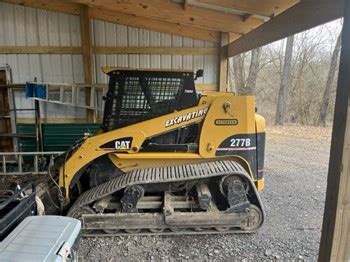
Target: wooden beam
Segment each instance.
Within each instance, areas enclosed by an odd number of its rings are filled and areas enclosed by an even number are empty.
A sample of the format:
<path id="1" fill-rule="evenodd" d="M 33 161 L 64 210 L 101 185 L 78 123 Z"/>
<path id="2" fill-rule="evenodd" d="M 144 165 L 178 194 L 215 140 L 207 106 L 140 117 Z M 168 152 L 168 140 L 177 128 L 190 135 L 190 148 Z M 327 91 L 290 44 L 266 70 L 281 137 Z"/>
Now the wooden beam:
<path id="1" fill-rule="evenodd" d="M 227 49 L 227 45 L 229 42 L 229 34 L 225 33 L 221 33 L 221 40 L 220 57 L 219 55 L 220 60 L 219 65 L 219 90 L 220 92 L 224 92 L 227 91 L 228 83 L 228 68 Z"/>
<path id="2" fill-rule="evenodd" d="M 0 54 L 82 54 L 83 52 L 83 48 L 79 46 L 73 47 L 75 46 L 0 46 Z"/>
<path id="3" fill-rule="evenodd" d="M 120 24 L 142 28 L 160 32 L 188 37 L 201 40 L 219 43 L 220 39 L 220 35 L 219 32 L 205 29 L 198 28 L 193 26 L 187 26 L 173 23 L 165 21 L 156 20 L 149 18 L 141 17 L 133 15 L 103 9 L 99 8 L 92 8 L 90 11 L 91 18 L 110 22 Z"/>
<path id="4" fill-rule="evenodd" d="M 232 32 L 240 34 L 243 34 L 260 25 L 265 21 L 257 18 L 252 18 L 246 21 L 243 21 L 241 15 L 226 13 L 190 6 L 184 9 L 182 4 L 174 3 L 162 0 L 154 0 L 145 2 L 141 2 L 138 0 L 118 1 L 110 0 L 71 0 L 74 2 L 85 4 L 90 6 L 133 15 L 185 25 L 189 25 L 204 28 L 215 31 Z"/>
<path id="5" fill-rule="evenodd" d="M 98 54 L 160 54 L 183 55 L 218 55 L 220 49 L 213 47 L 194 48 L 190 47 L 123 47 L 101 46 L 93 47 L 93 53 Z"/>
<path id="6" fill-rule="evenodd" d="M 228 49 L 228 58 L 236 55 L 284 38 L 319 25 L 341 17 L 343 14 L 345 0 L 304 0 L 299 3 L 257 28 L 248 33 L 244 36 L 229 44 Z"/>
<path id="7" fill-rule="evenodd" d="M 196 90 L 200 92 L 207 92 L 214 91 L 218 91 L 218 84 L 213 83 L 209 84 L 205 83 L 207 84 L 195 84 Z"/>
<path id="8" fill-rule="evenodd" d="M 82 6 L 81 9 L 80 19 L 81 33 L 82 40 L 83 54 L 84 73 L 85 79 L 85 83 L 88 84 L 92 84 L 92 44 L 91 27 L 89 13 L 89 7 L 87 6 Z"/>
<path id="9" fill-rule="evenodd" d="M 76 15 L 80 15 L 81 5 L 76 3 L 70 3 L 66 1 L 54 0 L 2 0 L 2 2 L 19 5 L 42 9 L 59 12 L 71 14 Z"/>
<path id="10" fill-rule="evenodd" d="M 92 37 L 91 24 L 89 10 L 90 8 L 87 6 L 82 6 L 81 9 L 80 20 L 83 51 L 83 58 L 84 74 L 85 84 L 92 84 Z M 96 113 L 94 110 L 86 109 L 88 122 L 96 122 Z M 91 88 L 85 88 L 85 99 L 87 104 L 91 103 L 90 102 L 91 96 Z"/>
<path id="11" fill-rule="evenodd" d="M 90 18 L 131 26 L 148 29 L 150 30 L 172 34 L 191 38 L 206 41 L 218 43 L 220 42 L 220 34 L 219 32 L 202 28 L 174 23 L 167 21 L 163 21 L 147 18 L 137 16 L 98 8 L 90 8 Z M 76 3 L 72 3 L 54 0 L 52 1 L 36 0 L 38 1 L 30 0 L 6 0 L 3 2 L 31 7 L 66 13 L 71 14 L 80 15 L 81 5 Z M 236 39 L 242 35 L 231 33 Z"/>
<path id="12" fill-rule="evenodd" d="M 332 137 L 331 150 L 327 183 L 327 189 L 324 214 L 321 241 L 319 255 L 319 261 L 350 261 L 350 87 L 349 89 L 350 78 L 350 2 L 346 0 L 345 11 L 345 16 L 342 37 L 342 47 L 340 59 L 335 108 Z"/>
<path id="13" fill-rule="evenodd" d="M 196 2 L 211 5 L 223 7 L 231 9 L 237 10 L 251 14 L 254 14 L 267 17 L 272 17 L 277 15 L 299 2 L 299 0 L 266 0 L 262 1 L 252 0 L 242 0 L 238 1 L 226 0 L 196 0 Z"/>

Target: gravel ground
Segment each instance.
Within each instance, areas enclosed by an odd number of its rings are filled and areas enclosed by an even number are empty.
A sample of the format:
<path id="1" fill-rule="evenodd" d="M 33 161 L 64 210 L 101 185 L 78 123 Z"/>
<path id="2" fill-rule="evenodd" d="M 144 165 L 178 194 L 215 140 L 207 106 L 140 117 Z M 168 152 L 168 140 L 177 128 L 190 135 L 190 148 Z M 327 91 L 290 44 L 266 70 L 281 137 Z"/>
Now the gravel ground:
<path id="1" fill-rule="evenodd" d="M 263 260 L 278 260 L 287 259 L 313 261 L 317 259 L 322 222 L 330 143 L 330 129 L 309 127 L 289 126 L 285 127 L 269 127 L 267 133 L 267 140 L 265 172 L 266 188 L 261 194 L 267 215 L 265 223 L 259 231 L 253 234 L 221 235 L 159 236 L 149 236 L 90 238 L 82 238 L 79 250 L 79 255 L 82 260 L 105 261 L 131 261 L 150 260 L 155 261 L 194 260 L 198 261 Z"/>

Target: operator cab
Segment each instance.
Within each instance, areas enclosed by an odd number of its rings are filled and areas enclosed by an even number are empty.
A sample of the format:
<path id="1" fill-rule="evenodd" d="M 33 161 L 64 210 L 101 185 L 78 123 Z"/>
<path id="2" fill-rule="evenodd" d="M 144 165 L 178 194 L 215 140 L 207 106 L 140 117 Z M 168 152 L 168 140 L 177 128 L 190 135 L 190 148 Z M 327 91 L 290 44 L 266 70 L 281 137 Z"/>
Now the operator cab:
<path id="1" fill-rule="evenodd" d="M 195 89 L 194 80 L 203 75 L 203 70 L 198 70 L 195 76 L 192 71 L 184 70 L 161 70 L 145 69 L 109 68 L 102 69 L 109 77 L 108 91 L 105 97 L 105 106 L 103 120 L 101 127 L 104 132 L 110 131 L 116 129 L 174 112 L 189 108 L 197 105 L 199 100 L 197 93 Z"/>

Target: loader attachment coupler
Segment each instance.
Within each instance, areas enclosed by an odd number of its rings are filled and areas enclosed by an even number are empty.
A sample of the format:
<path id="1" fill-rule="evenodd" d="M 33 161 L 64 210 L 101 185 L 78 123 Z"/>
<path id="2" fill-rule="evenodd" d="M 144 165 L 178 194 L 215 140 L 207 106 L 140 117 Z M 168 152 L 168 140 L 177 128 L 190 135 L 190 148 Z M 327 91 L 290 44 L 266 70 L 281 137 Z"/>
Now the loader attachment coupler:
<path id="1" fill-rule="evenodd" d="M 147 71 L 131 70 L 115 70 L 108 73 L 110 78 L 108 91 L 105 100 L 105 107 L 102 128 L 105 132 L 156 117 L 167 114 L 197 105 L 198 99 L 194 84 L 194 76 L 193 72 L 181 72 L 157 71 L 151 70 Z"/>

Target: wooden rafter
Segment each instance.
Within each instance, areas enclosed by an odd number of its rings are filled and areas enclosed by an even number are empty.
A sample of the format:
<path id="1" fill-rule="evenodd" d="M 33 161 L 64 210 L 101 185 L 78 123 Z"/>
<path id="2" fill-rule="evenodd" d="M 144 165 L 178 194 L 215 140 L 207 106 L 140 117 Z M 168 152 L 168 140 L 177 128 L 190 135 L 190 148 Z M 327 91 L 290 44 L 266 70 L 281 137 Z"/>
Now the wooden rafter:
<path id="1" fill-rule="evenodd" d="M 95 19 L 106 21 L 114 23 L 143 28 L 155 31 L 188 37 L 201 40 L 219 43 L 220 39 L 220 33 L 216 31 L 209 30 L 192 26 L 187 26 L 170 22 L 151 19 L 152 18 L 141 17 L 137 16 L 104 9 L 96 8 L 91 8 L 90 13 L 91 17 Z"/>
<path id="2" fill-rule="evenodd" d="M 83 48 L 79 46 L 73 47 L 75 46 L 0 46 L 0 54 L 80 54 L 83 52 Z"/>
<path id="3" fill-rule="evenodd" d="M 226 0 L 196 0 L 196 2 L 211 5 L 218 6 L 238 10 L 245 13 L 258 15 L 268 17 L 272 17 L 279 14 L 294 5 L 301 0 L 259 0 L 261 1 L 253 0 L 242 0 L 238 1 Z"/>
<path id="4" fill-rule="evenodd" d="M 2 2 L 26 6 L 30 7 L 43 9 L 53 11 L 71 14 L 76 15 L 80 15 L 81 6 L 80 4 L 65 2 L 67 1 L 53 0 L 1 0 Z"/>
<path id="5" fill-rule="evenodd" d="M 304 0 L 257 28 L 238 39 L 228 45 L 228 58 L 236 55 L 284 38 L 319 25 L 341 17 L 343 14 L 345 0 Z"/>
<path id="6" fill-rule="evenodd" d="M 195 26 L 197 27 L 209 29 L 214 31 L 231 32 L 239 34 L 243 34 L 260 25 L 264 22 L 262 19 L 252 18 L 245 21 L 242 20 L 242 16 L 234 14 L 226 13 L 191 6 L 187 6 L 185 10 L 182 4 L 172 3 L 168 1 L 160 0 L 145 1 L 133 0 L 124 1 L 106 0 L 71 0 L 72 2 L 85 4 L 90 6 L 138 16 L 185 25 Z"/>
<path id="7" fill-rule="evenodd" d="M 150 46 L 146 47 L 112 46 L 96 46 L 92 47 L 90 52 L 89 44 L 84 46 L 0 46 L 0 54 L 80 54 L 84 55 L 84 64 L 86 67 L 86 72 L 91 71 L 88 65 L 92 63 L 87 60 L 90 60 L 92 54 L 158 54 L 181 55 L 219 55 L 219 47 L 160 47 Z M 86 79 L 88 83 L 92 79 Z"/>
<path id="8" fill-rule="evenodd" d="M 98 54 L 161 54 L 184 55 L 217 55 L 219 52 L 219 48 L 211 47 L 202 47 L 204 48 L 196 47 L 119 47 L 103 46 L 98 47 L 93 47 L 93 53 Z"/>
<path id="9" fill-rule="evenodd" d="M 150 30 L 172 34 L 211 42 L 220 43 L 220 33 L 216 31 L 185 25 L 143 17 L 97 8 L 90 8 L 89 12 L 90 18 L 131 26 L 148 29 Z M 71 3 L 66 1 L 50 0 L 4 0 L 4 2 L 20 5 L 37 8 L 76 15 L 80 15 L 81 5 L 76 3 Z M 241 35 L 230 33 L 237 38 Z"/>

